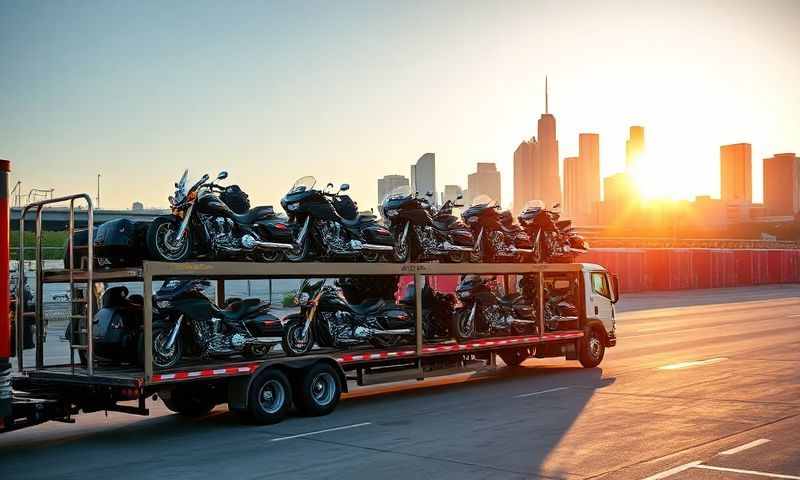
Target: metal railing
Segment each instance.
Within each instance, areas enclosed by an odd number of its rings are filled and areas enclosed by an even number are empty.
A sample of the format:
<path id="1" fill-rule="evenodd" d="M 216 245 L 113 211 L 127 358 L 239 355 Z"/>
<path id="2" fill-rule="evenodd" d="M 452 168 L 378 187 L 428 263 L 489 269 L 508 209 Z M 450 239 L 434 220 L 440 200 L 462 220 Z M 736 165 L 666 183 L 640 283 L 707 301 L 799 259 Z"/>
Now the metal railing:
<path id="1" fill-rule="evenodd" d="M 68 273 L 70 288 L 70 298 L 72 303 L 85 302 L 84 315 L 74 315 L 71 309 L 70 321 L 79 317 L 77 322 L 72 323 L 72 334 L 70 338 L 70 362 L 74 369 L 74 350 L 86 350 L 88 376 L 94 375 L 93 335 L 92 331 L 93 303 L 90 296 L 86 295 L 84 300 L 78 300 L 75 291 L 74 250 L 75 216 L 75 200 L 86 200 L 88 225 L 86 279 L 87 293 L 93 289 L 93 205 L 91 197 L 85 193 L 43 200 L 27 204 L 20 213 L 19 252 L 24 251 L 25 214 L 35 209 L 35 255 L 36 287 L 34 316 L 36 329 L 35 351 L 36 357 L 36 369 L 42 369 L 44 365 L 44 320 L 43 283 L 44 271 L 42 237 L 42 209 L 47 205 L 56 203 L 69 202 L 68 243 L 69 268 Z M 24 319 L 29 314 L 24 311 L 24 302 L 18 302 L 16 315 L 17 321 L 17 358 L 19 371 L 23 372 L 23 331 Z M 17 292 L 24 292 L 25 279 L 24 256 L 20 255 L 18 262 Z M 78 339 L 83 332 L 87 340 L 85 344 L 74 344 L 76 324 L 78 329 Z M 85 332 L 81 329 L 80 318 L 85 318 Z"/>

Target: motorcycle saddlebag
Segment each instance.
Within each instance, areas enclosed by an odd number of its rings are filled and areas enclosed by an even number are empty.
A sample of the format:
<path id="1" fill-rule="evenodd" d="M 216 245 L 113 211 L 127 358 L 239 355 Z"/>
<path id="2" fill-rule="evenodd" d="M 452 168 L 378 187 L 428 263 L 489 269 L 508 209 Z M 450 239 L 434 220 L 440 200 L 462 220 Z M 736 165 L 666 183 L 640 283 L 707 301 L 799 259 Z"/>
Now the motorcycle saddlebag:
<path id="1" fill-rule="evenodd" d="M 377 320 L 380 325 L 387 329 L 401 329 L 410 328 L 413 324 L 409 313 L 403 309 L 399 308 L 393 308 L 376 315 Z"/>
<path id="2" fill-rule="evenodd" d="M 474 238 L 472 232 L 469 230 L 453 230 L 448 232 L 453 241 L 455 245 L 460 246 L 472 247 L 474 242 Z"/>
<path id="3" fill-rule="evenodd" d="M 367 227 L 362 230 L 362 234 L 366 243 L 381 245 L 392 246 L 394 243 L 394 239 L 390 231 L 384 227 L 379 225 Z"/>
<path id="4" fill-rule="evenodd" d="M 73 267 L 77 269 L 81 269 L 86 267 L 88 255 L 88 229 L 75 229 L 73 237 Z M 68 240 L 64 246 L 64 255 L 63 260 L 65 269 L 69 269 L 69 261 Z M 98 227 L 94 227 L 94 236 L 96 236 Z"/>
<path id="5" fill-rule="evenodd" d="M 287 219 L 284 217 L 279 220 L 266 220 L 257 222 L 258 228 L 260 229 L 259 233 L 263 238 L 266 241 L 291 244 L 293 241 L 293 237 L 292 230 Z"/>
<path id="6" fill-rule="evenodd" d="M 96 264 L 101 267 L 129 267 L 141 265 L 142 260 L 147 257 L 146 236 L 150 222 L 144 221 L 137 221 L 121 218 L 108 221 L 98 227 L 94 241 L 94 252 Z"/>

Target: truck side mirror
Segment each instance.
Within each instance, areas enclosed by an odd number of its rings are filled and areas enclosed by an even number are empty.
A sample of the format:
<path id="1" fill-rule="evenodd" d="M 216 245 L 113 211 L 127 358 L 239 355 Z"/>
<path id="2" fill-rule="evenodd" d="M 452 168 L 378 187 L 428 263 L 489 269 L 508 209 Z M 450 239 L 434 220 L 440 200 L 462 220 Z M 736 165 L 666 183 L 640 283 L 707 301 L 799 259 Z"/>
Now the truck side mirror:
<path id="1" fill-rule="evenodd" d="M 611 274 L 612 292 L 612 300 L 611 298 L 612 303 L 617 303 L 619 299 L 619 280 L 616 274 Z"/>

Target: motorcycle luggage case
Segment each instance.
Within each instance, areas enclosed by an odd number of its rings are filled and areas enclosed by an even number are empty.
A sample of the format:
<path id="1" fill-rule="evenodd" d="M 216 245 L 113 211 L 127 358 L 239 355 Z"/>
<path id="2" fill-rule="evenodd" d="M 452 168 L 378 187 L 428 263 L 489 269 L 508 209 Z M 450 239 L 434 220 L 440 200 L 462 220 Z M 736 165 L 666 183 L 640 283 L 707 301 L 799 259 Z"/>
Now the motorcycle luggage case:
<path id="1" fill-rule="evenodd" d="M 283 334 L 283 328 L 280 319 L 274 315 L 265 312 L 255 317 L 244 320 L 245 325 L 252 335 L 256 337 L 281 337 Z"/>
<path id="2" fill-rule="evenodd" d="M 379 225 L 371 226 L 365 228 L 361 231 L 365 241 L 370 244 L 374 244 L 392 246 L 394 243 L 394 238 L 389 230 Z"/>
<path id="3" fill-rule="evenodd" d="M 293 236 L 292 231 L 287 219 L 284 218 L 277 220 L 258 221 L 257 223 L 262 230 L 263 239 L 266 241 L 291 244 L 293 241 Z"/>
<path id="4" fill-rule="evenodd" d="M 88 255 L 88 229 L 76 229 L 73 238 L 73 267 L 79 269 L 85 268 L 86 266 Z M 64 246 L 64 255 L 63 260 L 65 269 L 69 269 L 69 259 L 68 242 L 66 242 Z M 96 236 L 98 227 L 94 227 L 94 236 Z"/>
<path id="5" fill-rule="evenodd" d="M 409 328 L 414 325 L 408 312 L 399 308 L 389 310 L 386 310 L 375 316 L 379 323 L 386 329 L 402 329 Z"/>
<path id="6" fill-rule="evenodd" d="M 146 235 L 150 222 L 144 221 L 137 221 L 121 218 L 108 221 L 98 227 L 94 241 L 94 252 L 96 264 L 102 267 L 126 267 L 139 266 L 147 256 Z"/>

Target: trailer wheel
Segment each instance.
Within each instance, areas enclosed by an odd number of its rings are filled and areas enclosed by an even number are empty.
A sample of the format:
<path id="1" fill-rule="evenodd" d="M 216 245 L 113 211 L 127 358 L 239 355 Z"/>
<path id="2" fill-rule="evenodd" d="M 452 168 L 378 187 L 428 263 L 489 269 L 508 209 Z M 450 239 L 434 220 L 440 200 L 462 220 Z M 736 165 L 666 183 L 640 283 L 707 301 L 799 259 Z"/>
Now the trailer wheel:
<path id="1" fill-rule="evenodd" d="M 591 328 L 591 327 L 586 330 L 584 338 L 580 343 L 580 347 L 579 360 L 582 366 L 586 368 L 592 368 L 596 367 L 600 364 L 604 357 L 605 345 L 602 337 L 597 328 Z"/>
<path id="2" fill-rule="evenodd" d="M 192 417 L 197 417 L 205 415 L 211 411 L 216 406 L 216 402 L 210 392 L 205 392 L 200 389 L 193 389 L 175 388 L 171 393 L 169 398 L 161 398 L 167 408 L 172 411 L 181 415 Z"/>
<path id="3" fill-rule="evenodd" d="M 289 381 L 284 373 L 274 368 L 267 368 L 254 378 L 250 385 L 248 393 L 248 408 L 250 415 L 255 422 L 261 424 L 276 424 L 285 418 L 292 403 L 292 394 Z"/>
<path id="4" fill-rule="evenodd" d="M 306 369 L 298 385 L 296 385 L 295 402 L 298 409 L 302 414 L 310 416 L 318 416 L 325 415 L 334 410 L 340 398 L 342 387 L 338 373 L 331 365 L 324 363 L 318 363 Z"/>
<path id="5" fill-rule="evenodd" d="M 526 348 L 519 348 L 515 349 L 509 349 L 501 350 L 497 353 L 508 367 L 517 367 L 522 363 L 529 358 L 530 354 L 529 350 Z"/>

